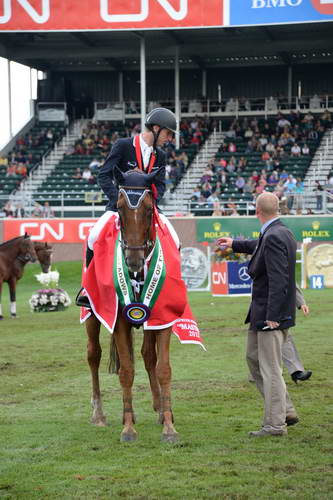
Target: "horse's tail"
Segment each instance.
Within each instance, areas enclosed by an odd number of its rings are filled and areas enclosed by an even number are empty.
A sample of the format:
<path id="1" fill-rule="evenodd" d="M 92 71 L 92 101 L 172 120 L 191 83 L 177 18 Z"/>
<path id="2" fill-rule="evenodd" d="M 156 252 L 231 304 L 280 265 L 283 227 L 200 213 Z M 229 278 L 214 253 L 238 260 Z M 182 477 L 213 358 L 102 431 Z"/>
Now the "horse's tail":
<path id="1" fill-rule="evenodd" d="M 115 339 L 113 334 L 111 335 L 110 346 L 110 352 L 109 359 L 108 370 L 110 374 L 119 374 L 120 365 L 120 361 L 118 351 L 116 345 Z M 129 344 L 130 348 L 130 358 L 133 363 L 134 361 L 133 336 L 132 329 L 130 332 L 130 340 Z"/>

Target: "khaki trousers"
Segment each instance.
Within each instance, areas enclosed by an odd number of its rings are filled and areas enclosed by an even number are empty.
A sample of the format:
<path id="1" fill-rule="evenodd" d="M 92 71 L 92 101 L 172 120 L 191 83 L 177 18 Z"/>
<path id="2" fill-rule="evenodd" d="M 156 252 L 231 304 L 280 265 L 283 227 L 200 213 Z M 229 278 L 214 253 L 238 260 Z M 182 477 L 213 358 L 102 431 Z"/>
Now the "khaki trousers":
<path id="1" fill-rule="evenodd" d="M 289 397 L 282 374 L 282 347 L 288 336 L 288 330 L 275 330 L 268 332 L 255 331 L 249 330 L 248 335 L 247 352 L 246 357 L 250 372 L 258 388 L 264 399 L 264 412 L 263 427 L 269 431 L 278 431 L 285 428 L 286 424 L 286 414 L 297 413 Z"/>

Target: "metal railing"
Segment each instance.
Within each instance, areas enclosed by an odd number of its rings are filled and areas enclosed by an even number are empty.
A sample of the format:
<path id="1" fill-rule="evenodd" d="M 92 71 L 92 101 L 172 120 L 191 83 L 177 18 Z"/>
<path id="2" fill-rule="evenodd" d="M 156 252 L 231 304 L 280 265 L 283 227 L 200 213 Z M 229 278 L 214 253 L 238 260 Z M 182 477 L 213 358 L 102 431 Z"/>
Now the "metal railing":
<path id="1" fill-rule="evenodd" d="M 184 99 L 180 100 L 180 113 L 182 118 L 197 116 L 217 117 L 220 116 L 230 116 L 234 117 L 255 115 L 262 116 L 276 115 L 279 112 L 285 113 L 291 111 L 302 112 L 311 111 L 315 113 L 320 113 L 327 109 L 333 111 L 333 95 L 326 94 L 319 97 L 313 96 L 304 96 L 300 97 L 294 96 L 289 99 L 278 97 L 239 98 L 193 99 Z M 120 121 L 125 121 L 125 119 L 139 119 L 141 116 L 141 102 L 136 100 L 120 102 L 119 101 L 107 102 L 95 102 L 95 118 L 98 119 L 99 113 L 103 121 L 111 120 Z M 162 102 L 152 101 L 147 102 L 145 113 L 156 107 L 164 106 L 175 112 L 175 100 L 167 100 Z"/>

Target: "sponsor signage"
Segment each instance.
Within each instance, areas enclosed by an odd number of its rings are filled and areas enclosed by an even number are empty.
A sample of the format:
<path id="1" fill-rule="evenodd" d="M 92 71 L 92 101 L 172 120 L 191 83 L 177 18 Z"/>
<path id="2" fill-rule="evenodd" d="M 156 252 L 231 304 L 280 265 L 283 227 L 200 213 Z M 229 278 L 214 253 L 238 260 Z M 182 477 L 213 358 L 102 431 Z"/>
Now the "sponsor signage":
<path id="1" fill-rule="evenodd" d="M 254 239 L 259 238 L 260 224 L 256 217 L 224 217 L 219 218 L 201 219 L 196 221 L 197 237 L 197 242 L 213 242 L 218 238 L 227 236 L 230 237 L 240 237 Z M 303 217 L 300 216 L 296 217 L 281 217 L 282 222 L 292 231 L 297 241 L 303 241 L 304 238 L 311 238 L 315 241 L 333 241 L 333 216 Z"/>
<path id="2" fill-rule="evenodd" d="M 0 0 L 0 31 L 39 31 L 78 30 L 82 31 L 99 30 L 105 30 L 154 29 L 220 26 L 223 25 L 223 0 L 209 0 L 209 8 L 207 8 L 207 0 L 79 0 L 26 0 Z"/>
<path id="3" fill-rule="evenodd" d="M 53 243 L 81 243 L 85 241 L 90 229 L 95 223 L 97 219 L 18 219 L 8 219 L 3 222 L 4 241 L 27 233 L 30 235 L 32 240 L 37 241 Z"/>
<path id="4" fill-rule="evenodd" d="M 216 262 L 212 264 L 211 288 L 213 296 L 224 295 L 237 295 L 250 294 L 251 292 L 252 281 L 248 273 L 248 262 L 241 262 L 243 263 L 228 261 L 224 261 L 222 262 Z"/>
<path id="5" fill-rule="evenodd" d="M 333 20 L 333 0 L 230 0 L 230 26 L 274 24 L 295 23 Z"/>

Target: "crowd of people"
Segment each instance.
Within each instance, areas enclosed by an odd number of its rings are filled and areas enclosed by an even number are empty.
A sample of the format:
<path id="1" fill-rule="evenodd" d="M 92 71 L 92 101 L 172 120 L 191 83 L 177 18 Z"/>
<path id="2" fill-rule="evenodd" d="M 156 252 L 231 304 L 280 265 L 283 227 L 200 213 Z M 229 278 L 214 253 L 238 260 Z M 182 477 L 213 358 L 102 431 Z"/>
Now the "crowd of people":
<path id="1" fill-rule="evenodd" d="M 291 112 L 288 116 L 279 113 L 275 120 L 267 120 L 260 122 L 255 118 L 234 119 L 225 134 L 217 155 L 211 159 L 205 169 L 198 185 L 192 194 L 190 201 L 193 209 L 200 215 L 206 210 L 206 215 L 238 215 L 235 200 L 230 199 L 222 205 L 222 194 L 225 189 L 231 187 L 239 194 L 246 194 L 248 199 L 255 198 L 264 191 L 274 191 L 281 201 L 281 209 L 284 214 L 290 213 L 291 208 L 298 213 L 302 213 L 302 196 L 304 192 L 304 179 L 299 176 L 295 176 L 286 170 L 285 164 L 289 159 L 308 158 L 311 153 L 308 141 L 319 141 L 327 128 L 332 125 L 331 112 L 326 111 L 319 117 L 315 117 L 310 111 L 305 114 Z M 319 191 L 325 188 L 318 182 L 313 188 L 317 193 L 317 211 L 322 209 L 322 196 Z M 258 167 L 249 172 L 248 166 L 249 158 L 255 153 Z M 333 185 L 333 178 L 331 174 L 327 183 Z"/>

